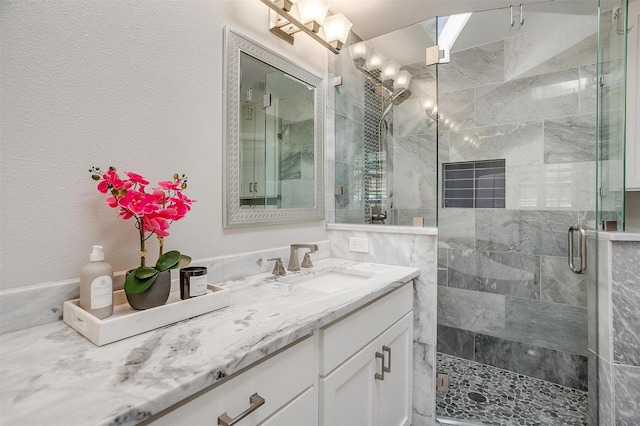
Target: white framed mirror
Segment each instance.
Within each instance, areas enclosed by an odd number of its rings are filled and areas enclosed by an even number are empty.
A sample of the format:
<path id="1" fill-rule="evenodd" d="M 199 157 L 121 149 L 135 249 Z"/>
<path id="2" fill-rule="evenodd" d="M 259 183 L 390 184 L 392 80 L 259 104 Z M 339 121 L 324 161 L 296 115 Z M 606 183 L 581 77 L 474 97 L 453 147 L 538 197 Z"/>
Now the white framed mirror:
<path id="1" fill-rule="evenodd" d="M 232 227 L 310 221 L 324 219 L 323 187 L 324 103 L 321 78 L 240 34 L 225 27 L 225 62 L 224 151 L 225 155 L 224 186 L 224 227 Z"/>

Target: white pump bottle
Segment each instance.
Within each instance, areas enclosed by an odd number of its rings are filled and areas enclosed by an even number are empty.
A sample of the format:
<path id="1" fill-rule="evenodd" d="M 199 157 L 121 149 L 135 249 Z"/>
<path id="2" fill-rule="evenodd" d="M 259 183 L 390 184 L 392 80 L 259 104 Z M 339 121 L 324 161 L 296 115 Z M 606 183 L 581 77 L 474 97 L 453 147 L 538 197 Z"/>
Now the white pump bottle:
<path id="1" fill-rule="evenodd" d="M 83 266 L 81 270 L 80 281 L 80 307 L 89 312 L 100 319 L 107 318 L 113 314 L 113 273 L 112 266 L 104 261 L 104 254 L 103 247 L 98 245 L 94 245 L 90 258 L 91 262 Z"/>

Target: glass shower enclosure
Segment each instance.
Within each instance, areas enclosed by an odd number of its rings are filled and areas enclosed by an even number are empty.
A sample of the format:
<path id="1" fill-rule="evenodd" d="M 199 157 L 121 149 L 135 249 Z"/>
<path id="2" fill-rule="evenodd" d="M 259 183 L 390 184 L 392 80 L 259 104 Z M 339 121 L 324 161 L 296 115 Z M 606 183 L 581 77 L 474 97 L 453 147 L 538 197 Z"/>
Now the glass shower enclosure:
<path id="1" fill-rule="evenodd" d="M 606 226 L 624 230 L 624 126 L 626 1 L 542 2 L 513 7 L 435 18 L 364 42 L 367 57 L 354 51 L 335 60 L 347 87 L 336 92 L 336 185 L 342 188 L 336 199 L 336 223 L 437 226 L 439 231 L 438 274 L 438 372 L 449 385 L 437 392 L 437 416 L 442 423 L 519 424 L 597 424 L 597 385 L 589 374 L 595 358 L 589 353 L 586 275 L 573 273 L 568 266 L 569 228 L 600 229 Z M 407 93 L 389 84 L 383 64 L 394 60 L 411 78 Z M 424 51 L 432 52 L 430 61 L 439 63 L 428 67 Z M 370 58 L 374 53 L 383 57 L 381 66 Z"/>

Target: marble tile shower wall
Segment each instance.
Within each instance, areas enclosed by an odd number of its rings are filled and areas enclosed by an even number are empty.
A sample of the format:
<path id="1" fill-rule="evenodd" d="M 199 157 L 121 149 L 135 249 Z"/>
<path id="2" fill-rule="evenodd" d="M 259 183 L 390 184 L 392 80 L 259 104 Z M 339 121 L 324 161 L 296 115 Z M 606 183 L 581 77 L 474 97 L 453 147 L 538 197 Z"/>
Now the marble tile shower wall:
<path id="1" fill-rule="evenodd" d="M 313 205 L 314 192 L 308 189 L 313 187 L 314 154 L 313 149 L 313 120 L 306 120 L 287 124 L 280 134 L 282 144 L 279 182 L 280 180 L 281 208 L 304 208 Z"/>
<path id="2" fill-rule="evenodd" d="M 588 239 L 588 254 L 591 258 L 598 257 L 598 267 L 588 271 L 589 311 L 590 330 L 589 340 L 590 358 L 596 362 L 589 363 L 589 383 L 597 384 L 594 394 L 589 393 L 592 424 L 607 425 L 637 425 L 640 420 L 640 403 L 637 396 L 640 392 L 640 319 L 640 293 L 638 289 L 640 266 L 637 261 L 640 254 L 640 234 L 626 241 L 615 241 L 598 235 Z"/>
<path id="3" fill-rule="evenodd" d="M 333 187 L 329 188 L 327 206 L 335 206 L 334 210 L 328 212 L 328 220 L 334 215 L 333 222 L 340 223 L 365 224 L 365 203 L 364 194 L 365 186 L 364 175 L 365 153 L 365 130 L 364 125 L 365 108 L 364 104 L 365 94 L 365 87 L 362 73 L 354 65 L 349 54 L 345 53 L 338 55 L 332 55 L 329 59 L 329 77 L 342 76 L 342 84 L 333 88 L 329 88 L 329 102 L 333 96 L 334 111 L 328 110 L 328 122 L 333 121 L 335 140 L 333 156 L 327 156 L 327 170 L 329 175 L 333 172 L 335 186 L 343 188 L 343 193 L 339 195 L 334 195 Z"/>
<path id="4" fill-rule="evenodd" d="M 562 28 L 572 36 L 565 40 L 553 28 L 544 33 L 526 34 L 452 54 L 451 64 L 439 67 L 439 111 L 458 125 L 440 132 L 449 145 L 442 147 L 440 163 L 504 158 L 506 162 L 506 209 L 441 209 L 439 213 L 438 294 L 438 351 L 582 390 L 587 390 L 587 295 L 585 277 L 572 274 L 567 267 L 567 229 L 577 222 L 593 228 L 595 204 L 596 88 L 595 78 L 596 24 L 591 22 L 591 30 Z"/>

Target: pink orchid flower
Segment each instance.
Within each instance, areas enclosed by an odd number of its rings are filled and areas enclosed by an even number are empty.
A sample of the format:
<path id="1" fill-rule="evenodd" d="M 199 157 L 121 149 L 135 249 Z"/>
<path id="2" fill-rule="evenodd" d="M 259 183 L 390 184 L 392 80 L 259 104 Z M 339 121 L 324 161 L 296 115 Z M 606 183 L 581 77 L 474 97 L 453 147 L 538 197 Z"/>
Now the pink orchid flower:
<path id="1" fill-rule="evenodd" d="M 169 235 L 168 230 L 172 222 L 183 218 L 191 208 L 191 204 L 196 201 L 185 196 L 182 192 L 186 185 L 187 179 L 185 175 L 175 174 L 173 180 L 160 181 L 150 194 L 146 190 L 149 181 L 139 174 L 131 172 L 125 172 L 126 178 L 121 179 L 114 167 L 104 172 L 95 166 L 90 171 L 94 180 L 99 181 L 97 188 L 99 192 L 110 195 L 104 200 L 110 207 L 119 209 L 119 214 L 125 221 L 134 217 L 140 236 L 141 253 L 145 252 L 145 241 L 154 234 L 160 239 Z M 144 254 L 141 258 L 142 267 L 144 265 Z"/>
<path id="2" fill-rule="evenodd" d="M 145 186 L 149 184 L 149 182 L 145 178 L 138 174 L 131 172 L 125 172 L 125 174 L 129 177 L 130 181 L 130 182 L 140 184 L 140 185 Z"/>

